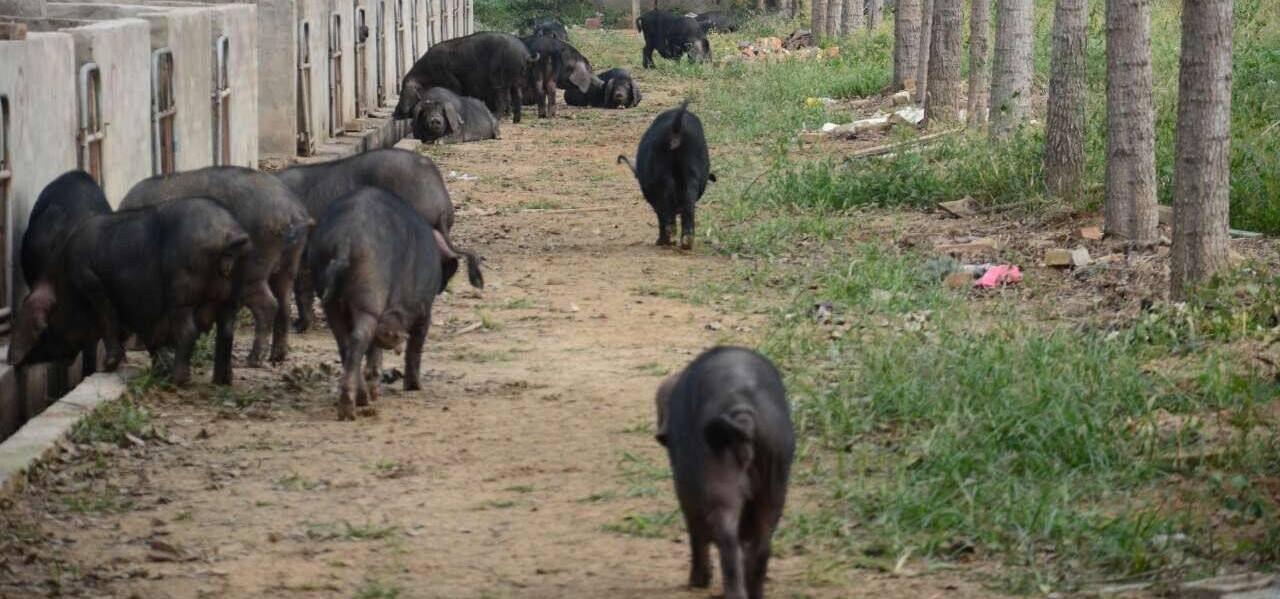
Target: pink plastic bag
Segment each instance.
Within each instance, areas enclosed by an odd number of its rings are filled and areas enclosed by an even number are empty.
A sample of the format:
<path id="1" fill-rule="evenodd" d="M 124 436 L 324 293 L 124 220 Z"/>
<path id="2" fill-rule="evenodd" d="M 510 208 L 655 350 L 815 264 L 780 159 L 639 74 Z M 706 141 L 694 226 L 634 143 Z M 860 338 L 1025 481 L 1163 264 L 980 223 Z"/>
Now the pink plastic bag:
<path id="1" fill-rule="evenodd" d="M 975 287 L 988 289 L 1003 285 L 1015 284 L 1022 280 L 1022 275 L 1018 266 L 1006 265 L 998 265 L 990 268 L 978 279 L 974 283 Z"/>

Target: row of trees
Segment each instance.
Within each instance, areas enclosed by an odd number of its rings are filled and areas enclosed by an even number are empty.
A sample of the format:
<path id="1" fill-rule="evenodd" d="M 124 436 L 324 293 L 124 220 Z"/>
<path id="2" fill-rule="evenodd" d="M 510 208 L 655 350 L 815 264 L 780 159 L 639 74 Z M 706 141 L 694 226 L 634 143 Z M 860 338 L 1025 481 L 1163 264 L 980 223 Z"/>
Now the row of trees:
<path id="1" fill-rule="evenodd" d="M 855 33 L 864 27 L 871 31 L 881 25 L 884 9 L 883 0 L 813 0 L 811 15 L 811 30 L 815 36 L 835 36 Z"/>
<path id="2" fill-rule="evenodd" d="M 1004 142 L 1029 119 L 1032 109 L 1034 0 L 996 0 L 994 50 L 987 77 L 990 0 L 971 0 L 969 19 L 969 76 L 966 95 L 962 95 L 964 0 L 898 0 L 895 13 L 894 89 L 914 88 L 925 107 L 926 123 L 959 123 L 962 104 L 967 112 L 966 125 L 986 129 L 993 143 Z M 1183 0 L 1176 138 L 1175 198 L 1171 258 L 1172 296 L 1181 299 L 1187 287 L 1206 280 L 1227 264 L 1233 0 Z M 1106 234 L 1144 248 L 1158 243 L 1153 98 L 1149 0 L 1106 0 L 1106 95 L 1107 147 L 1104 219 Z M 1080 192 L 1084 173 L 1085 53 L 1088 0 L 1055 0 L 1051 65 L 1045 126 L 1044 183 L 1048 195 L 1070 199 Z M 813 0 L 814 33 L 849 33 L 857 29 L 862 0 Z M 879 8 L 880 0 L 866 0 L 866 9 Z M 845 13 L 856 4 L 853 17 Z"/>

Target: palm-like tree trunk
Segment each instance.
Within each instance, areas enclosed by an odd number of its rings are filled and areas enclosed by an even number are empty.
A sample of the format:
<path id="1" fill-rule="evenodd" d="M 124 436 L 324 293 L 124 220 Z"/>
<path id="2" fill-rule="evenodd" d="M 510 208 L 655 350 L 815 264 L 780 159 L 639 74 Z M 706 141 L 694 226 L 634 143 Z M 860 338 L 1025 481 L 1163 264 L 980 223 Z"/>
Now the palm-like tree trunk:
<path id="1" fill-rule="evenodd" d="M 841 35 L 842 18 L 843 10 L 843 0 L 829 0 L 826 18 L 826 31 L 827 35 L 835 37 Z"/>
<path id="2" fill-rule="evenodd" d="M 1085 112 L 1085 45 L 1087 9 L 1087 0 L 1057 0 L 1054 19 L 1053 48 L 1046 127 L 1044 167 L 1046 188 L 1050 195 L 1072 198 L 1079 191 L 1084 167 L 1083 140 Z"/>
<path id="3" fill-rule="evenodd" d="M 970 20 L 970 70 L 968 83 L 967 112 L 967 122 L 970 127 L 980 127 L 986 124 L 989 88 L 990 84 L 988 75 L 989 61 L 990 0 L 972 0 Z"/>
<path id="4" fill-rule="evenodd" d="M 1032 76 L 1032 34 L 1034 14 L 1032 0 L 997 0 L 995 47 L 990 98 L 990 134 L 994 140 L 1004 140 L 1027 119 L 1030 109 L 1030 99 Z"/>
<path id="5" fill-rule="evenodd" d="M 934 11 L 930 50 L 931 54 L 928 65 L 928 94 L 925 104 L 925 118 L 931 124 L 936 121 L 943 122 L 954 122 L 959 120 L 959 111 L 962 104 L 960 71 L 962 58 L 963 14 L 963 0 L 934 0 Z"/>
<path id="6" fill-rule="evenodd" d="M 893 85 L 894 90 L 904 89 L 908 82 L 917 82 L 919 33 L 921 10 L 920 5 L 922 0 L 898 0 L 895 12 L 894 76 Z"/>
<path id="7" fill-rule="evenodd" d="M 846 35 L 851 35 L 858 31 L 863 25 L 863 10 L 864 4 L 863 0 L 842 0 L 842 19 L 841 30 Z"/>
<path id="8" fill-rule="evenodd" d="M 883 0 L 867 0 L 866 4 L 867 18 L 867 24 L 868 30 L 873 30 L 879 27 L 883 17 Z"/>
<path id="9" fill-rule="evenodd" d="M 1156 198 L 1151 52 L 1149 26 L 1149 0 L 1107 0 L 1107 113 L 1108 145 L 1104 216 L 1106 232 L 1144 246 L 1158 240 L 1158 216 Z"/>
<path id="10" fill-rule="evenodd" d="M 917 91 L 917 102 L 923 106 L 926 99 L 928 80 L 928 64 L 930 57 L 934 0 L 922 0 L 917 60 L 918 60 L 916 75 Z"/>
<path id="11" fill-rule="evenodd" d="M 1203 282 L 1226 266 L 1229 217 L 1233 5 L 1232 0 L 1184 0 L 1182 10 L 1182 49 L 1180 62 L 1177 122 L 1173 243 L 1171 251 L 1171 293 L 1174 299 L 1182 299 L 1189 286 Z"/>
<path id="12" fill-rule="evenodd" d="M 815 39 L 821 38 L 825 33 L 826 21 L 826 16 L 828 0 L 812 0 L 811 15 L 811 30 Z"/>

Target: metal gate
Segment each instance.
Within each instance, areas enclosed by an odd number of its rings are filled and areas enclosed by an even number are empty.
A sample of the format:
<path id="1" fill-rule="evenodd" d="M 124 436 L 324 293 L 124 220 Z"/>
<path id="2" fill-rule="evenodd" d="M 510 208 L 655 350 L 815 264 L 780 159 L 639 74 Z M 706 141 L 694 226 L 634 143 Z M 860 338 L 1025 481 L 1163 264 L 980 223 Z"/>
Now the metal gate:
<path id="1" fill-rule="evenodd" d="M 152 56 L 151 74 L 152 91 L 153 175 L 165 175 L 173 173 L 176 169 L 176 146 L 175 123 L 177 109 L 175 95 L 173 69 L 173 55 L 171 49 L 164 48 L 153 51 Z"/>
<path id="2" fill-rule="evenodd" d="M 385 0 L 379 0 L 376 12 L 375 42 L 376 82 L 376 99 L 379 107 L 385 104 L 387 95 L 385 81 L 386 76 L 385 21 Z"/>
<path id="3" fill-rule="evenodd" d="M 314 151 L 314 141 L 311 129 L 311 73 L 310 32 L 309 23 L 303 22 L 300 27 L 298 63 L 298 74 L 297 151 L 300 156 L 310 156 Z"/>
<path id="4" fill-rule="evenodd" d="M 78 138 L 80 150 L 79 155 L 79 168 L 88 173 L 99 185 L 105 187 L 103 161 L 105 133 L 101 105 L 101 79 L 99 67 L 94 63 L 86 63 L 80 67 L 79 80 L 80 128 Z"/>
<path id="5" fill-rule="evenodd" d="M 448 0 L 441 0 L 440 6 L 441 22 L 441 39 L 446 40 L 450 39 L 449 4 Z"/>
<path id="6" fill-rule="evenodd" d="M 366 64 L 367 58 L 366 41 L 368 36 L 367 17 L 366 10 L 358 5 L 357 0 L 353 0 L 354 28 L 354 41 L 355 111 L 357 117 L 363 117 L 368 111 Z"/>
<path id="7" fill-rule="evenodd" d="M 395 33 L 396 85 L 396 93 L 400 93 L 400 83 L 407 70 L 405 67 L 405 58 L 404 54 L 405 50 L 404 37 L 403 0 L 393 0 L 395 9 L 394 19 Z"/>
<path id="8" fill-rule="evenodd" d="M 0 274 L 0 334 L 6 334 L 10 328 L 13 299 L 9 296 L 12 292 L 11 275 L 16 268 L 9 262 L 9 241 L 11 234 L 8 197 L 10 184 L 12 177 L 12 165 L 8 133 L 10 129 L 10 104 L 7 96 L 0 95 L 0 269 L 4 269 Z"/>
<path id="9" fill-rule="evenodd" d="M 231 164 L 231 90 L 229 77 L 230 39 L 226 36 L 219 36 L 215 42 L 215 55 L 214 90 L 212 95 L 213 133 L 213 165 L 223 166 Z"/>
<path id="10" fill-rule="evenodd" d="M 421 55 L 419 50 L 418 37 L 419 28 L 418 23 L 418 0 L 411 0 L 410 14 L 412 51 L 411 59 L 415 62 Z"/>
<path id="11" fill-rule="evenodd" d="M 342 42 L 342 26 L 340 13 L 333 13 L 330 20 L 329 36 L 329 137 L 335 137 L 341 134 L 344 128 L 343 113 Z"/>

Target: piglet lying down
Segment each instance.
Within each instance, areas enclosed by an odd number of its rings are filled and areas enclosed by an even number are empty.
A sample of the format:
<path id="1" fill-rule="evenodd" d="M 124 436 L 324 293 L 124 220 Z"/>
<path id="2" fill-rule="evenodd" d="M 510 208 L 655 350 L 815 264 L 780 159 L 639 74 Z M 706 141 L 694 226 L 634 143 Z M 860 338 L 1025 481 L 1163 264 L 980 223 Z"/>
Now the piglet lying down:
<path id="1" fill-rule="evenodd" d="M 794 435 L 781 376 L 768 359 L 749 349 L 719 346 L 705 352 L 680 373 L 665 380 L 657 392 L 657 440 L 667 448 L 678 500 L 686 521 L 692 551 L 690 586 L 707 587 L 712 576 L 708 545 L 714 541 L 720 555 L 725 599 L 762 598 L 771 538 L 783 511 L 794 448 Z"/>

